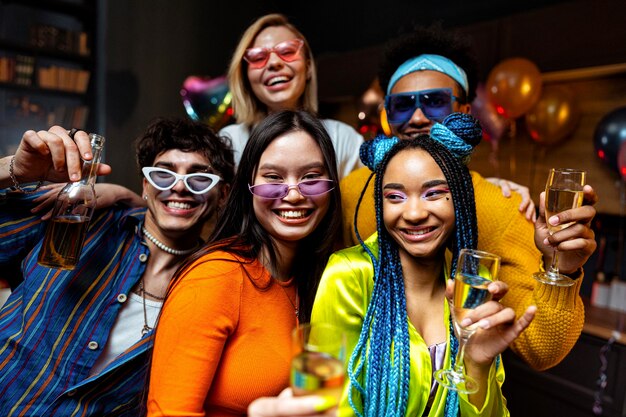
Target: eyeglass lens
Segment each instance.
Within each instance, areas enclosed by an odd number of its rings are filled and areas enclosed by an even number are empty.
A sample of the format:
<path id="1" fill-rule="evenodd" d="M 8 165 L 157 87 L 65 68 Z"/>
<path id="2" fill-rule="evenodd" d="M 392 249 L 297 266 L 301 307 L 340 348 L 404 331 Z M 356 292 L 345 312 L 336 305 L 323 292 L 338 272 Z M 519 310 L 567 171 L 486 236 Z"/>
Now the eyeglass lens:
<path id="1" fill-rule="evenodd" d="M 299 57 L 299 52 L 303 43 L 300 39 L 295 39 L 282 42 L 271 48 L 264 48 L 260 47 L 247 49 L 244 55 L 244 59 L 249 63 L 252 68 L 259 68 L 265 66 L 272 52 L 274 52 L 284 61 L 291 62 Z"/>
<path id="2" fill-rule="evenodd" d="M 300 193 L 304 196 L 317 196 L 331 191 L 334 187 L 332 180 L 324 179 L 314 180 L 303 181 L 297 184 L 292 185 L 281 183 L 272 183 L 250 186 L 250 191 L 257 196 L 269 199 L 278 199 L 286 197 L 292 187 L 297 187 Z"/>
<path id="3" fill-rule="evenodd" d="M 189 190 L 193 192 L 203 192 L 212 186 L 215 180 L 204 174 L 187 174 L 180 176 Z M 179 178 L 174 173 L 167 170 L 154 170 L 148 174 L 150 180 L 158 187 L 166 190 L 174 187 Z"/>
<path id="4" fill-rule="evenodd" d="M 390 123 L 403 123 L 409 120 L 418 107 L 427 118 L 434 121 L 441 121 L 452 112 L 452 102 L 454 98 L 450 89 L 438 89 L 436 90 L 430 90 L 407 93 L 392 94 L 387 97 L 387 115 Z"/>

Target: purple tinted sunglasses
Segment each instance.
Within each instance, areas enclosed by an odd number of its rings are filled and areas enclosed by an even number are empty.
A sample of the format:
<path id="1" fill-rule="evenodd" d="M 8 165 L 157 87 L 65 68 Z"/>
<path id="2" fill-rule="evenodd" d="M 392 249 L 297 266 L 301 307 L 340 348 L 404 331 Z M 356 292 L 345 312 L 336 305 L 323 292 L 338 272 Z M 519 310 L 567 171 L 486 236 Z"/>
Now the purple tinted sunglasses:
<path id="1" fill-rule="evenodd" d="M 302 196 L 309 197 L 321 195 L 326 193 L 334 189 L 334 181 L 330 179 L 316 179 L 312 180 L 305 180 L 295 184 L 275 183 L 271 183 L 255 185 L 249 185 L 249 189 L 251 193 L 259 197 L 267 199 L 284 199 L 288 194 L 290 189 L 296 188 Z"/>

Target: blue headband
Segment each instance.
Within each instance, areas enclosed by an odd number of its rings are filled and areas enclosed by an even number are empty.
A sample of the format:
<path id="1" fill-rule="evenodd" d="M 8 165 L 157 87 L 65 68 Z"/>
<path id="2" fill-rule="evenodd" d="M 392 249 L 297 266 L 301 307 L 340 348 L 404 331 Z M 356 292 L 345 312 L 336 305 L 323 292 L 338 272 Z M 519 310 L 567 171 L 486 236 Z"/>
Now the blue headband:
<path id="1" fill-rule="evenodd" d="M 465 71 L 448 58 L 439 55 L 427 54 L 423 54 L 408 60 L 401 65 L 397 69 L 390 79 L 387 90 L 387 94 L 390 94 L 393 87 L 399 79 L 408 74 L 418 71 L 430 70 L 439 72 L 449 76 L 461 85 L 467 95 L 469 88 L 467 77 Z"/>

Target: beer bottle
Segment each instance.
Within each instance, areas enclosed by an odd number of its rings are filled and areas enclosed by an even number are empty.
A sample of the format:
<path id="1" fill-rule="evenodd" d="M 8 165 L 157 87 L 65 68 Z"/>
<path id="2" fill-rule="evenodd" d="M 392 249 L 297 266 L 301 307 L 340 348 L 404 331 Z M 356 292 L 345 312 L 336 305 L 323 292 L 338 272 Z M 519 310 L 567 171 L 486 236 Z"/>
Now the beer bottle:
<path id="1" fill-rule="evenodd" d="M 97 176 L 97 169 L 100 161 L 105 140 L 103 136 L 91 132 L 90 137 L 93 157 L 91 161 L 83 161 L 81 180 L 74 182 L 69 182 L 59 193 L 55 202 L 51 219 L 48 224 L 42 248 L 38 258 L 38 263 L 42 266 L 69 270 L 74 269 L 79 259 L 89 223 L 91 219 L 96 203 L 96 196 L 94 187 Z"/>

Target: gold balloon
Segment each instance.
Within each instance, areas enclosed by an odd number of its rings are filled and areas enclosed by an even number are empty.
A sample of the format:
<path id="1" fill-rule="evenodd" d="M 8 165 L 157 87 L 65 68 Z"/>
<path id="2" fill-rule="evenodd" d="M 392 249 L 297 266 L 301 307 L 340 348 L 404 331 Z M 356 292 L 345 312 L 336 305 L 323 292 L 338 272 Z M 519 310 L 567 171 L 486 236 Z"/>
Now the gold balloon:
<path id="1" fill-rule="evenodd" d="M 528 131 L 533 140 L 544 145 L 552 145 L 557 143 L 573 133 L 577 125 L 580 115 L 579 110 L 572 91 L 564 86 L 550 86 L 545 88 L 539 100 L 536 104 L 525 116 L 525 120 Z"/>
<path id="2" fill-rule="evenodd" d="M 387 136 L 391 136 L 392 132 L 389 124 L 388 121 L 386 109 L 385 110 L 384 106 L 380 112 L 380 124 L 384 134 Z"/>
<path id="3" fill-rule="evenodd" d="M 534 63 L 524 58 L 511 58 L 501 62 L 492 69 L 488 77 L 486 85 L 489 99 L 494 106 L 499 114 L 509 119 L 517 118 L 527 112 L 536 103 L 540 96 L 542 84 L 540 71 Z"/>

